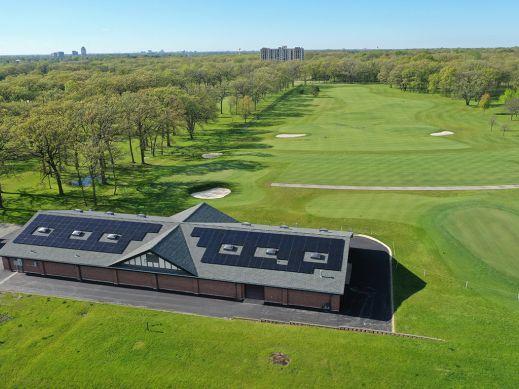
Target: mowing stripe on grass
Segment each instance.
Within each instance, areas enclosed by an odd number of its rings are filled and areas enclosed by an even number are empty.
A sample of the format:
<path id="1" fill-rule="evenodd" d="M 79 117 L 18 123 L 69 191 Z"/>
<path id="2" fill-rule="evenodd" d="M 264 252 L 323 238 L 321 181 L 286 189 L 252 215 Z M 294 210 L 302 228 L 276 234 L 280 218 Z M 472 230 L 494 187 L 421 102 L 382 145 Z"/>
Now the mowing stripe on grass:
<path id="1" fill-rule="evenodd" d="M 272 187 L 296 188 L 311 189 L 341 190 L 364 191 L 470 191 L 493 190 L 502 190 L 519 189 L 519 184 L 501 185 L 487 185 L 465 186 L 356 186 L 334 185 L 302 184 L 280 183 L 271 183 Z"/>

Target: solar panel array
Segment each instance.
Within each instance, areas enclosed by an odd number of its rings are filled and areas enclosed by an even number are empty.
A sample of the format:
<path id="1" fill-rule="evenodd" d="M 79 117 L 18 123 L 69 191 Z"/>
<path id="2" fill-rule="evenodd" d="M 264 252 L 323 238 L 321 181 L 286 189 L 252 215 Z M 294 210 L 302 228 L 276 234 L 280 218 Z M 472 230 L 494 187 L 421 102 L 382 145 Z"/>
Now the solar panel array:
<path id="1" fill-rule="evenodd" d="M 343 239 L 262 232 L 229 230 L 221 229 L 195 227 L 190 236 L 200 238 L 196 246 L 206 248 L 201 261 L 205 263 L 263 269 L 311 274 L 317 269 L 341 271 L 345 243 Z M 303 261 L 305 252 L 317 252 L 329 255 L 327 263 L 316 263 Z M 265 258 L 254 256 L 257 247 L 279 249 L 277 257 Z M 222 244 L 230 244 L 243 247 L 240 255 L 219 253 Z M 277 259 L 288 260 L 288 265 L 277 264 Z"/>
<path id="2" fill-rule="evenodd" d="M 22 231 L 14 241 L 13 243 L 79 250 L 117 254 L 122 254 L 131 241 L 142 241 L 148 233 L 158 233 L 162 226 L 161 224 L 123 221 L 56 215 L 52 215 L 40 214 Z M 92 233 L 86 240 L 76 239 L 70 239 L 71 233 L 76 230 Z M 117 241 L 109 242 L 98 242 L 103 235 L 110 233 L 118 234 L 122 236 Z M 41 236 L 33 235 L 33 232 L 39 227 L 46 227 L 54 229 L 48 236 Z"/>

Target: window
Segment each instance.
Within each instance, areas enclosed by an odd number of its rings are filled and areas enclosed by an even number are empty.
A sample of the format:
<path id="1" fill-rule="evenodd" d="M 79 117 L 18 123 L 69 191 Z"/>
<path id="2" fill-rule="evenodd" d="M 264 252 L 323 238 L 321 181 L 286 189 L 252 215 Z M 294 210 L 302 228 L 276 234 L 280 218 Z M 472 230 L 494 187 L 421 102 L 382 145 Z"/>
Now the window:
<path id="1" fill-rule="evenodd" d="M 99 238 L 99 242 L 116 244 L 117 243 L 119 242 L 122 237 L 122 235 L 114 233 L 105 233 Z"/>
<path id="2" fill-rule="evenodd" d="M 92 234 L 92 232 L 83 231 L 77 230 L 75 230 L 70 234 L 69 239 L 76 240 L 81 240 L 85 241 L 89 239 L 89 238 Z"/>
<path id="3" fill-rule="evenodd" d="M 152 252 L 147 252 L 149 253 L 142 254 L 128 260 L 121 265 L 126 266 L 124 265 L 136 268 L 143 268 L 143 270 L 149 270 L 149 268 L 171 270 L 177 271 L 181 270 L 170 262 L 165 260 Z"/>
<path id="4" fill-rule="evenodd" d="M 240 246 L 231 244 L 222 244 L 219 251 L 220 254 L 231 255 L 241 255 L 242 250 L 244 246 Z"/>
<path id="5" fill-rule="evenodd" d="M 328 261 L 328 254 L 326 253 L 312 252 L 305 252 L 303 260 L 306 262 L 319 263 L 326 264 Z"/>
<path id="6" fill-rule="evenodd" d="M 159 258 L 156 254 L 152 253 L 147 253 L 146 256 L 146 261 L 149 263 L 159 263 Z"/>
<path id="7" fill-rule="evenodd" d="M 42 227 L 38 227 L 32 234 L 32 235 L 37 236 L 41 236 L 45 237 L 50 235 L 54 230 L 53 228 L 41 226 Z"/>

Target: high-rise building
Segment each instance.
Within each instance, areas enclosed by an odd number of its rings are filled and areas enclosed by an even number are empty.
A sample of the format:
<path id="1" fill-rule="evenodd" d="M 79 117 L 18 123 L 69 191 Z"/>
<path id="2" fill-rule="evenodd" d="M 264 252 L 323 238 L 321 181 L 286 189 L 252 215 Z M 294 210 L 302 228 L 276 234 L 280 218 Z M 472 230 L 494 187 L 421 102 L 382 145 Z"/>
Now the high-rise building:
<path id="1" fill-rule="evenodd" d="M 73 50 L 72 52 L 72 56 L 78 56 L 79 55 L 78 52 L 79 51 Z"/>
<path id="2" fill-rule="evenodd" d="M 51 55 L 52 57 L 60 60 L 64 59 L 65 55 L 63 51 L 59 51 L 57 52 L 53 52 Z"/>
<path id="3" fill-rule="evenodd" d="M 261 60 L 268 61 L 300 61 L 304 60 L 304 48 L 300 47 L 291 48 L 287 48 L 287 46 L 283 46 L 276 49 L 266 48 L 262 48 L 260 52 L 260 56 Z"/>
<path id="4" fill-rule="evenodd" d="M 81 56 L 83 56 L 83 57 L 87 55 L 87 52 L 85 47 L 83 47 L 85 46 L 81 47 Z"/>

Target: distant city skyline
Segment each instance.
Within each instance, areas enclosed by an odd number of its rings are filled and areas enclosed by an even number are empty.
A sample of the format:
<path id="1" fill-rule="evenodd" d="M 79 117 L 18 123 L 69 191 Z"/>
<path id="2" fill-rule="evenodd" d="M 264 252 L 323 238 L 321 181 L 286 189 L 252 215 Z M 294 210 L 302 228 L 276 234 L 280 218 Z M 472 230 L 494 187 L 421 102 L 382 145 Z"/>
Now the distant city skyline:
<path id="1" fill-rule="evenodd" d="M 307 50 L 322 49 L 373 49 L 463 47 L 507 47 L 519 45 L 519 30 L 516 25 L 516 16 L 519 12 L 519 1 L 502 0 L 497 8 L 487 1 L 473 0 L 411 2 L 402 0 L 392 1 L 372 0 L 368 6 L 356 1 L 325 0 L 317 3 L 307 0 L 278 2 L 273 0 L 265 0 L 256 6 L 247 3 L 224 0 L 218 2 L 166 0 L 147 1 L 137 0 L 92 1 L 79 3 L 51 0 L 45 2 L 30 0 L 23 2 L 4 2 L 0 15 L 0 55 L 47 54 L 59 51 L 70 53 L 84 45 L 92 53 L 131 53 L 151 50 L 156 51 L 259 51 L 261 47 L 302 46 Z"/>

